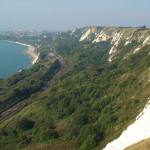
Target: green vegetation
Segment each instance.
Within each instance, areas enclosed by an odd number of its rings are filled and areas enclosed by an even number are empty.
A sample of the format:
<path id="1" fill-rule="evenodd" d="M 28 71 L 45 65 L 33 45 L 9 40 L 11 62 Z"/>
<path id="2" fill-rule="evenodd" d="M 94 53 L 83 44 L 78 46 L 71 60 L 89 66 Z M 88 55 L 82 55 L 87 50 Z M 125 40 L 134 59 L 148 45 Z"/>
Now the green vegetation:
<path id="1" fill-rule="evenodd" d="M 119 52 L 115 59 L 112 63 L 108 63 L 108 53 L 111 47 L 110 41 L 93 44 L 89 42 L 85 42 L 79 43 L 77 36 L 71 35 L 70 32 L 66 32 L 59 35 L 55 35 L 55 39 L 53 40 L 49 37 L 44 41 L 45 43 L 37 50 L 41 52 L 41 59 L 36 65 L 13 76 L 6 80 L 0 80 L 0 111 L 2 112 L 21 101 L 27 100 L 32 102 L 28 105 L 27 105 L 20 111 L 8 119 L 1 122 L 0 127 L 0 149 L 22 149 L 29 150 L 40 149 L 83 150 L 92 150 L 101 149 L 109 142 L 118 136 L 119 136 L 123 129 L 129 125 L 143 108 L 147 101 L 147 97 L 149 96 L 150 86 L 148 81 L 149 75 L 150 58 L 149 51 L 149 46 L 144 47 L 140 52 L 133 55 L 128 54 L 127 58 L 123 59 L 125 54 L 126 54 L 139 43 L 135 42 L 131 43 L 126 49 L 121 44 Z M 57 55 L 61 55 L 65 61 L 65 65 L 62 72 L 62 65 L 60 60 L 56 60 L 52 63 L 48 57 L 47 58 L 49 52 L 57 53 Z M 77 30 L 75 34 L 79 35 L 79 30 Z M 60 72 L 59 76 L 55 75 Z M 44 50 L 42 52 L 42 46 Z"/>
<path id="2" fill-rule="evenodd" d="M 47 82 L 51 80 L 59 70 L 61 66 L 58 60 L 55 61 L 55 62 L 51 64 L 52 63 L 44 64 L 46 63 L 36 65 L 32 68 L 29 70 L 24 70 L 20 73 L 18 73 L 13 76 L 9 78 L 8 79 L 6 84 L 5 82 L 5 87 L 2 91 L 0 97 L 0 112 L 2 112 L 10 107 L 15 104 L 26 99 L 31 96 L 31 94 L 35 93 L 39 91 L 43 88 L 47 86 Z M 2 84 L 1 86 L 3 87 L 4 85 Z"/>

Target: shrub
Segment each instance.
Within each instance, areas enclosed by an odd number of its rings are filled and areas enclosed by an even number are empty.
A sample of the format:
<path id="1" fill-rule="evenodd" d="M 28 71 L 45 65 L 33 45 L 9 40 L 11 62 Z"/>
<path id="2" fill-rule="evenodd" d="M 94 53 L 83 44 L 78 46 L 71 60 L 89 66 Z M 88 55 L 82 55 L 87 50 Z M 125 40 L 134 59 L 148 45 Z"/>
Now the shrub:
<path id="1" fill-rule="evenodd" d="M 34 121 L 26 118 L 21 119 L 18 123 L 18 127 L 23 130 L 28 130 L 33 128 L 35 123 Z"/>

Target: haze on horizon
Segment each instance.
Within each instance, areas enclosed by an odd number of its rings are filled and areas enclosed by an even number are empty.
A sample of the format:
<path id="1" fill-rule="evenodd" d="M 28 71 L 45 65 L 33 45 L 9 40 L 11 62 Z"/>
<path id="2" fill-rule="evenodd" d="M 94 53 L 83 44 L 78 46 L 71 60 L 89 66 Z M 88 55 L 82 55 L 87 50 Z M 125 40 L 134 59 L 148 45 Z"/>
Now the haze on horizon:
<path id="1" fill-rule="evenodd" d="M 150 0 L 0 0 L 0 30 L 17 29 L 25 29 L 48 30 L 54 31 L 59 30 L 63 30 L 72 29 L 78 27 L 94 25 L 105 26 L 140 26 L 145 25 L 150 26 Z"/>

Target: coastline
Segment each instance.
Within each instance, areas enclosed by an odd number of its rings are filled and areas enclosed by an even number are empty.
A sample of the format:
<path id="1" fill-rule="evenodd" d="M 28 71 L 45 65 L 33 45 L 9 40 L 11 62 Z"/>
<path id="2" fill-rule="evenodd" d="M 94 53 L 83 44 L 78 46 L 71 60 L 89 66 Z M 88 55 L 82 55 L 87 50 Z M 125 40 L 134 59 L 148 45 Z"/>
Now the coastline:
<path id="1" fill-rule="evenodd" d="M 25 53 L 26 54 L 30 57 L 31 57 L 32 61 L 32 65 L 33 65 L 38 61 L 39 57 L 39 53 L 36 53 L 35 51 L 35 47 L 31 45 L 19 42 L 15 42 L 16 44 L 20 44 L 20 45 L 28 47 Z"/>

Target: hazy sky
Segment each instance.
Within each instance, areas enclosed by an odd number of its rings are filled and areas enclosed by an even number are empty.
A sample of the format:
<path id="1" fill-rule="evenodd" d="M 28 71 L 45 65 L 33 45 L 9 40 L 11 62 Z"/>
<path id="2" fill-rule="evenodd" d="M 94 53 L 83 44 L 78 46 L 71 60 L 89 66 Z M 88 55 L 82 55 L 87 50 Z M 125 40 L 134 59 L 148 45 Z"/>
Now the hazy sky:
<path id="1" fill-rule="evenodd" d="M 137 26 L 146 25 L 150 26 L 150 0 L 0 0 L 0 29 L 15 29 L 19 28 L 28 29 L 53 30 L 62 30 L 71 29 L 76 27 L 93 25 L 120 26 Z"/>

